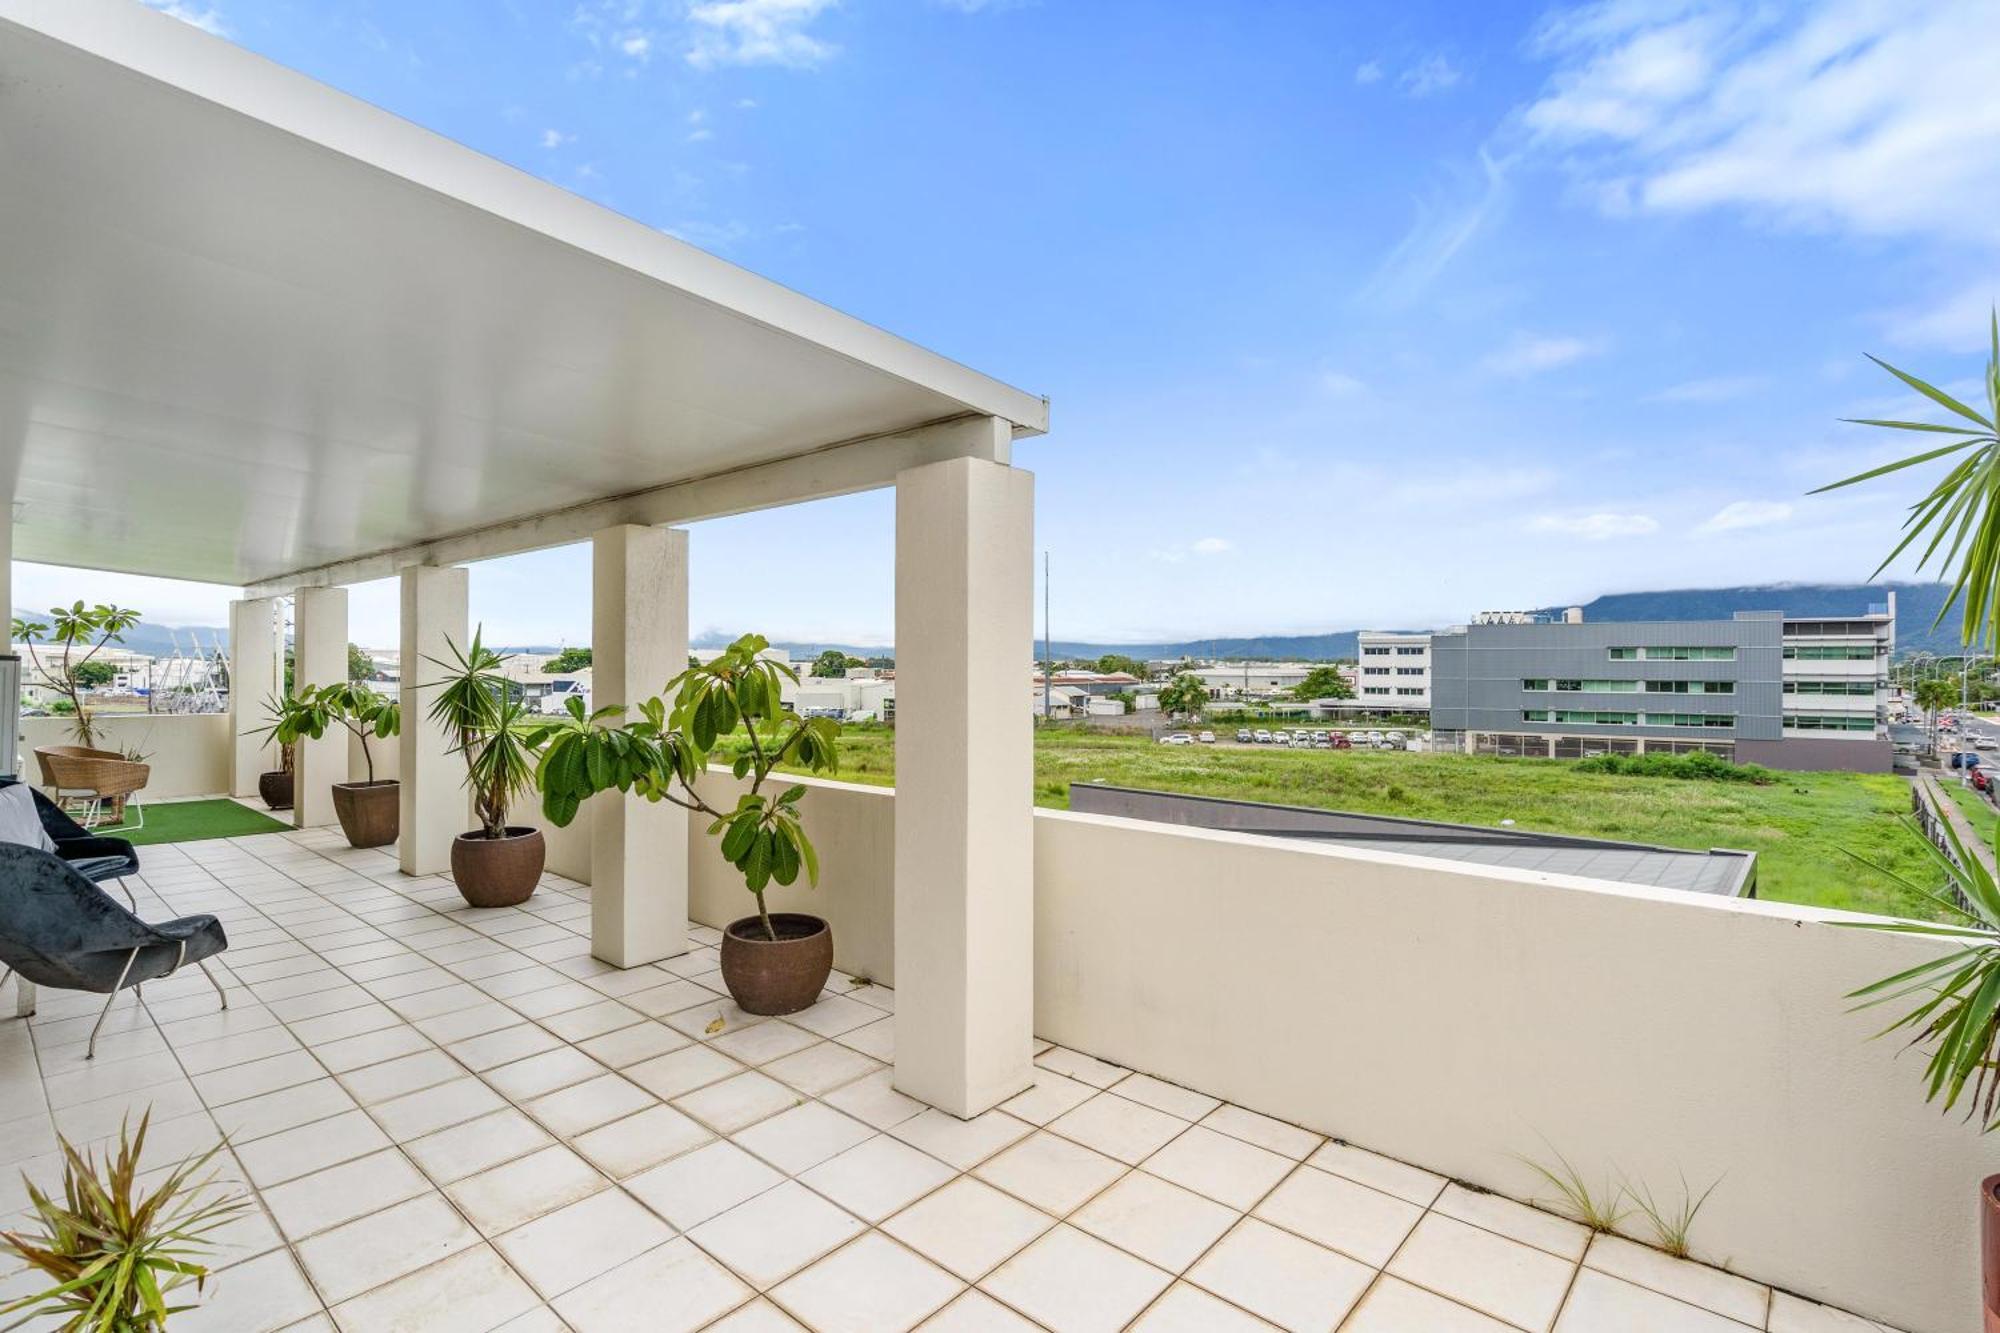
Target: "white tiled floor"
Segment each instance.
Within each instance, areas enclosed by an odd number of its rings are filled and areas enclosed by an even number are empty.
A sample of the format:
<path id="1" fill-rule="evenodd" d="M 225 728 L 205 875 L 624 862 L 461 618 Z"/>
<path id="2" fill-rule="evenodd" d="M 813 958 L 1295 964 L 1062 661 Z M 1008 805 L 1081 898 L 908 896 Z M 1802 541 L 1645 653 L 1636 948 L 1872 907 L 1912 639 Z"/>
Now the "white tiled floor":
<path id="1" fill-rule="evenodd" d="M 55 1130 L 93 1141 L 151 1105 L 156 1165 L 232 1136 L 226 1172 L 253 1189 L 257 1210 L 231 1225 L 209 1296 L 176 1330 L 602 1330 L 859 1333 L 1313 1330 L 1317 1333 L 1729 1333 L 1848 1333 L 1877 1326 L 1568 1222 L 1075 1051 L 1043 1048 L 1035 1087 L 969 1123 L 927 1109 L 891 1088 L 894 993 L 839 977 L 815 1008 L 782 1021 L 743 1016 L 722 991 L 713 930 L 694 926 L 688 956 L 621 973 L 589 958 L 587 889 L 553 876 L 523 908 L 472 911 L 445 878 L 404 879 L 387 851 L 351 851 L 333 830 L 144 849 L 139 901 L 146 914 L 218 913 L 229 929 L 230 1010 L 191 973 L 117 1003 L 93 1063 L 82 1058 L 98 997 L 46 992 L 32 1022 L 0 1022 L 0 1206 L 20 1206 L 19 1174 L 56 1179 Z M 19 1274 L 0 1278 L 0 1301 L 37 1285 Z"/>

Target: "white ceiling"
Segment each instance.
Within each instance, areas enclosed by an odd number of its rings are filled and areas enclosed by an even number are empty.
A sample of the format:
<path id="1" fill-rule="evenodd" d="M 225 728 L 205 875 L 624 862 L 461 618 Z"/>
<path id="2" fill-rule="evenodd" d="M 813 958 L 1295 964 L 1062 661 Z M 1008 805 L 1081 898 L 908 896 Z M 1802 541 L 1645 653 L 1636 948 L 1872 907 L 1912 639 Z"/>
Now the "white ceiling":
<path id="1" fill-rule="evenodd" d="M 0 0 L 0 467 L 14 474 L 15 558 L 242 585 L 586 502 L 973 413 L 1002 417 L 1020 434 L 1046 430 L 1047 404 L 126 0 Z"/>

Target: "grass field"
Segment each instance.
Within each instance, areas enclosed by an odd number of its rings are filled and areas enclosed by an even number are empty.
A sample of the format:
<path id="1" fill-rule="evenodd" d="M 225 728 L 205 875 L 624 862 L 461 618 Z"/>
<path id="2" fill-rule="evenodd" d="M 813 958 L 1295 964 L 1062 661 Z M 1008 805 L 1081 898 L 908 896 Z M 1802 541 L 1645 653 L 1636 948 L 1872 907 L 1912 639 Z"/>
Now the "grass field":
<path id="1" fill-rule="evenodd" d="M 1520 828 L 1692 848 L 1730 847 L 1759 853 L 1759 897 L 1913 917 L 1934 915 L 1924 900 L 1855 860 L 1851 852 L 1925 884 L 1934 880 L 1918 835 L 1901 820 L 1909 814 L 1909 788 L 1900 777 L 1843 773 L 1780 774 L 1768 785 L 1579 772 L 1563 761 L 1470 756 L 1338 751 L 1268 751 L 1221 747 L 1163 747 L 1143 737 L 1107 735 L 1057 727 L 1036 732 L 1035 799 L 1043 807 L 1064 808 L 1070 783 L 1098 779 L 1116 785 L 1477 824 L 1513 819 Z M 860 724 L 842 732 L 840 778 L 855 782 L 893 783 L 893 730 Z"/>

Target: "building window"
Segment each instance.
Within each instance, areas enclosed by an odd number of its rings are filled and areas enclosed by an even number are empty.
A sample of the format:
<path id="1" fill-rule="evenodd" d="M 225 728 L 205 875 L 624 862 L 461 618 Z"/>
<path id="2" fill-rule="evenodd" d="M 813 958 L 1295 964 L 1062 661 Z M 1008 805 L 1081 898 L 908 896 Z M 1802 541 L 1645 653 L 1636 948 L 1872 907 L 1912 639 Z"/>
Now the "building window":
<path id="1" fill-rule="evenodd" d="M 1383 695 L 1387 695 L 1390 691 L 1385 687 L 1364 687 L 1362 691 L 1363 694 L 1372 696 Z"/>
<path id="2" fill-rule="evenodd" d="M 1644 715 L 1644 724 L 1650 726 L 1665 727 L 1733 728 L 1735 715 L 1723 714 L 1675 713 L 1655 713 L 1649 712 Z"/>
<path id="3" fill-rule="evenodd" d="M 1362 649 L 1363 654 L 1374 656 L 1389 655 L 1390 649 L 1386 647 L 1369 646 Z"/>
<path id="4" fill-rule="evenodd" d="M 1675 680 L 1671 681 L 1651 681 L 1643 683 L 1644 691 L 1651 693 L 1690 694 L 1734 694 L 1734 681 L 1697 681 Z"/>
<path id="5" fill-rule="evenodd" d="M 1550 681 L 1545 678 L 1530 678 L 1522 680 L 1522 690 L 1527 691 L 1538 692 L 1550 690 Z"/>
<path id="6" fill-rule="evenodd" d="M 1591 710 L 1564 710 L 1530 709 L 1522 711 L 1522 720 L 1528 722 L 1550 722 L 1589 725 L 1638 725 L 1641 721 L 1638 713 Z"/>
<path id="7" fill-rule="evenodd" d="M 1423 647 L 1418 646 L 1416 647 L 1399 647 L 1395 650 L 1397 655 L 1408 656 L 1422 656 L 1427 650 Z"/>
<path id="8" fill-rule="evenodd" d="M 1386 667 L 1363 667 L 1363 674 L 1373 676 L 1386 675 L 1390 674 L 1390 669 Z"/>
<path id="9" fill-rule="evenodd" d="M 1871 715 L 1839 715 L 1800 714 L 1786 713 L 1783 718 L 1783 724 L 1786 729 L 1873 732 L 1876 726 L 1875 718 Z"/>
<path id="10" fill-rule="evenodd" d="M 1873 661 L 1878 655 L 1878 648 L 1868 645 L 1786 645 L 1783 649 L 1783 657 L 1787 660 L 1816 661 Z"/>
<path id="11" fill-rule="evenodd" d="M 1424 668 L 1399 667 L 1395 669 L 1398 676 L 1421 676 L 1426 674 Z"/>
<path id="12" fill-rule="evenodd" d="M 1621 646 L 1607 649 L 1610 660 L 1685 661 L 1735 661 L 1737 649 L 1733 646 Z"/>
<path id="13" fill-rule="evenodd" d="M 1788 679 L 1783 682 L 1783 693 L 1806 695 L 1873 697 L 1877 689 L 1874 680 L 1794 680 Z"/>
<path id="14" fill-rule="evenodd" d="M 1424 689 L 1412 687 L 1397 687 L 1396 692 L 1397 696 L 1412 697 L 1420 697 L 1425 693 Z"/>

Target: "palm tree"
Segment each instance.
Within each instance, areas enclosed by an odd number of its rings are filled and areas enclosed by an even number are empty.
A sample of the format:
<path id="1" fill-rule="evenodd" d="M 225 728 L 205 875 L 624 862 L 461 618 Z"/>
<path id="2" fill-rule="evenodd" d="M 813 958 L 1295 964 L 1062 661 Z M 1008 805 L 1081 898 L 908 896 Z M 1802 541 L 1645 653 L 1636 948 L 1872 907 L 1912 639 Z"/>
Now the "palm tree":
<path id="1" fill-rule="evenodd" d="M 1949 678 L 1933 676 L 1919 681 L 1914 692 L 1915 703 L 1924 711 L 1933 751 L 1936 747 L 1936 728 L 1939 711 L 1949 707 L 1958 694 L 1957 688 Z"/>

